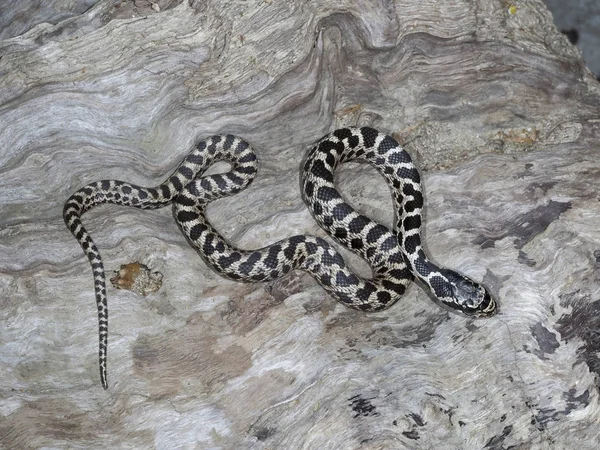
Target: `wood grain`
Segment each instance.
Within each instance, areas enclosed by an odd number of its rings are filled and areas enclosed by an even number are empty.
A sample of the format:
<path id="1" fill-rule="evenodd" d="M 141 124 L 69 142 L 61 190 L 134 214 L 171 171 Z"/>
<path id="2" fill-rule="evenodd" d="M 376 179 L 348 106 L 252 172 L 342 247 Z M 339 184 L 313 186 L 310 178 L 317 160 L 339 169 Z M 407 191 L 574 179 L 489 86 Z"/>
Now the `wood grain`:
<path id="1" fill-rule="evenodd" d="M 567 39 L 558 33 L 541 1 L 444 0 L 440 1 L 339 0 L 76 1 L 67 3 L 51 0 L 34 10 L 27 2 L 7 1 L 0 40 L 0 448 L 397 449 L 573 449 L 595 449 L 599 439 L 600 313 L 599 86 Z M 61 219 L 62 204 L 73 191 L 92 180 L 116 178 L 152 187 L 165 179 L 198 139 L 216 133 L 234 133 L 250 141 L 260 154 L 258 180 L 245 192 L 209 205 L 209 219 L 235 244 L 250 250 L 300 232 L 323 235 L 301 201 L 297 176 L 309 145 L 331 130 L 348 125 L 369 125 L 397 136 L 424 171 L 427 246 L 434 259 L 486 283 L 500 303 L 500 315 L 487 320 L 468 319 L 441 309 L 416 285 L 389 311 L 367 315 L 336 304 L 309 276 L 299 272 L 270 284 L 243 285 L 223 279 L 206 267 L 178 230 L 168 207 L 154 212 L 104 205 L 85 215 L 83 220 L 101 250 L 109 276 L 123 264 L 138 261 L 163 274 L 163 288 L 143 299 L 128 291 L 109 289 L 109 391 L 101 390 L 97 365 L 97 322 L 90 265 Z M 353 206 L 388 225 L 393 224 L 392 200 L 384 181 L 365 165 L 349 164 L 339 171 L 339 186 Z M 363 262 L 345 253 L 356 270 L 369 273 Z"/>

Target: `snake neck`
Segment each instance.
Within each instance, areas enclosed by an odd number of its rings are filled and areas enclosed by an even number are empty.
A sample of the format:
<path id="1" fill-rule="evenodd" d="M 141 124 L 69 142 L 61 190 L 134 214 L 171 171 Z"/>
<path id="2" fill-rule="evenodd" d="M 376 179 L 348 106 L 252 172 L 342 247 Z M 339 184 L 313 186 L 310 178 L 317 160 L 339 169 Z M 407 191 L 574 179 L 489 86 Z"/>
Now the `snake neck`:
<path id="1" fill-rule="evenodd" d="M 417 254 L 416 257 L 411 254 L 412 258 L 407 257 L 408 263 L 412 273 L 417 279 L 428 287 L 435 297 L 443 301 L 444 299 L 452 296 L 452 287 L 450 282 L 446 275 L 446 269 L 440 268 L 428 259 L 424 252 L 420 249 Z"/>
<path id="2" fill-rule="evenodd" d="M 497 309 L 497 304 L 485 287 L 465 276 L 453 270 L 439 267 L 429 260 L 421 249 L 417 257 L 411 260 L 407 258 L 408 264 L 414 276 L 430 289 L 431 293 L 444 305 L 468 315 L 486 317 L 494 314 Z"/>

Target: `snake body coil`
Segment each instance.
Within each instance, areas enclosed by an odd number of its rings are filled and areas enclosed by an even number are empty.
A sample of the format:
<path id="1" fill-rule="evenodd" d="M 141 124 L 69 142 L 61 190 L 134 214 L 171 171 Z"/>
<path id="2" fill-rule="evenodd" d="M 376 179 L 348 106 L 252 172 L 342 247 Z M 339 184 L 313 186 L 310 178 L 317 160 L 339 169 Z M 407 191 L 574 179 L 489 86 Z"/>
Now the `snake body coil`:
<path id="1" fill-rule="evenodd" d="M 496 312 L 496 304 L 484 287 L 451 270 L 438 267 L 429 260 L 423 251 L 420 234 L 423 202 L 419 174 L 410 157 L 393 138 L 368 127 L 339 129 L 321 139 L 308 155 L 301 175 L 302 195 L 316 221 L 338 242 L 363 257 L 373 269 L 373 279 L 364 279 L 353 273 L 333 245 L 321 238 L 305 235 L 294 236 L 258 250 L 241 250 L 232 246 L 211 226 L 205 215 L 206 205 L 211 201 L 240 192 L 252 182 L 257 171 L 256 155 L 248 143 L 232 135 L 216 135 L 201 141 L 188 155 L 166 182 L 152 189 L 114 180 L 93 182 L 74 193 L 66 202 L 63 214 L 65 222 L 82 247 L 92 266 L 98 311 L 100 345 L 99 352 L 100 374 L 103 387 L 107 388 L 107 353 L 108 319 L 105 273 L 98 249 L 81 223 L 81 215 L 98 204 L 112 203 L 146 209 L 156 209 L 174 202 L 174 215 L 183 232 L 209 266 L 225 277 L 246 282 L 262 282 L 277 279 L 295 268 L 306 271 L 337 300 L 350 307 L 364 311 L 379 311 L 389 307 L 399 300 L 413 277 L 418 278 L 441 303 L 469 315 L 490 316 Z M 397 227 L 392 230 L 355 211 L 341 196 L 334 185 L 334 171 L 340 164 L 353 160 L 369 161 L 386 180 L 391 188 L 397 210 Z M 204 171 L 216 161 L 228 161 L 232 167 L 227 173 L 201 177 Z"/>

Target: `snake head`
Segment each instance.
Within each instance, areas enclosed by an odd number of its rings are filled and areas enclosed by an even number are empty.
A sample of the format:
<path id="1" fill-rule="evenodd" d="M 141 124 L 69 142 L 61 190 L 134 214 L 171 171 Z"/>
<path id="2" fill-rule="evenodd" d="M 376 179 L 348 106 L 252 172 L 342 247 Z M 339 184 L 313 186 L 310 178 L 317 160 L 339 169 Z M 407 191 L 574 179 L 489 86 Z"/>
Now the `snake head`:
<path id="1" fill-rule="evenodd" d="M 445 270 L 443 274 L 450 281 L 451 301 L 446 303 L 453 308 L 459 310 L 465 314 L 478 317 L 488 317 L 494 315 L 497 310 L 497 306 L 496 302 L 484 286 L 475 282 L 470 279 L 451 270 Z"/>

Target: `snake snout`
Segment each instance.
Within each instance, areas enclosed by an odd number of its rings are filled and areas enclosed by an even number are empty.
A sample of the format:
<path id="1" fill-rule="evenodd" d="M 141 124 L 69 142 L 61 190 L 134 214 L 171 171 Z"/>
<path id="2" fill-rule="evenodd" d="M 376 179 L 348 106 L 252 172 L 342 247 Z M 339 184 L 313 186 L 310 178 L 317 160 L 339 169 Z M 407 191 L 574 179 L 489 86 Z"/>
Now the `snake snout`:
<path id="1" fill-rule="evenodd" d="M 460 310 L 465 314 L 478 317 L 488 317 L 496 313 L 497 309 L 497 304 L 485 287 L 469 279 L 469 278 L 452 273 L 452 275 L 458 275 L 453 279 L 449 277 L 452 287 L 454 301 Z"/>
<path id="2" fill-rule="evenodd" d="M 481 288 L 484 292 L 484 297 L 482 302 L 480 303 L 478 317 L 489 317 L 495 315 L 498 311 L 498 304 L 488 291 L 482 286 Z"/>

